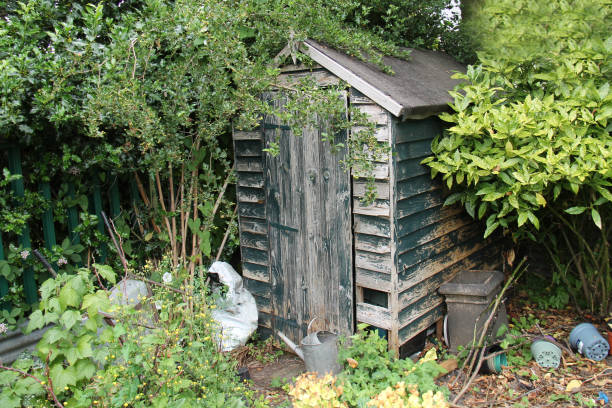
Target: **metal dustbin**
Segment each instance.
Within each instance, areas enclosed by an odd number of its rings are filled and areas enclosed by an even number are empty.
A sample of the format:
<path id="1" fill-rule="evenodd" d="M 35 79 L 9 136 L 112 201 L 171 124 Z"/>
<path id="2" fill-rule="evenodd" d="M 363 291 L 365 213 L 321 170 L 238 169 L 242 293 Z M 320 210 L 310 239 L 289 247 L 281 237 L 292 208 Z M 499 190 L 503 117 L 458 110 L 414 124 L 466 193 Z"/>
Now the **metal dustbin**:
<path id="1" fill-rule="evenodd" d="M 500 291 L 505 277 L 501 271 L 470 270 L 460 272 L 451 280 L 440 286 L 439 293 L 445 295 L 448 312 L 446 327 L 451 352 L 456 352 L 459 345 L 466 346 L 472 344 L 475 332 L 477 341 L 489 314 L 488 307 Z M 499 307 L 496 316 L 489 326 L 488 333 L 494 336 L 500 327 L 508 322 L 505 306 L 502 302 Z"/>

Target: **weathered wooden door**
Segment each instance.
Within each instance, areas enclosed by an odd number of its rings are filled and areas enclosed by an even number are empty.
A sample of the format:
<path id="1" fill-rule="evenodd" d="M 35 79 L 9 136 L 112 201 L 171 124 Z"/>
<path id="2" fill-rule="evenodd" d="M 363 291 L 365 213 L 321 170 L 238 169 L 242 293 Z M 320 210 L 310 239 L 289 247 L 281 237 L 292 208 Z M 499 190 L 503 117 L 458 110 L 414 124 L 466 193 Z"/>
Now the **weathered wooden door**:
<path id="1" fill-rule="evenodd" d="M 263 125 L 266 146 L 277 139 L 280 143 L 280 153 L 277 157 L 267 154 L 265 161 L 269 250 L 272 292 L 273 326 L 295 341 L 301 339 L 310 320 L 319 317 L 328 321 L 327 329 L 348 335 L 352 333 L 354 322 L 353 296 L 352 225 L 350 190 L 350 175 L 341 168 L 340 162 L 344 156 L 344 152 L 332 153 L 329 143 L 321 141 L 321 132 L 325 131 L 325 125 L 321 124 L 316 128 L 305 129 L 301 137 L 295 136 L 273 116 L 266 116 Z M 338 142 L 347 135 L 337 135 Z M 323 327 L 322 321 L 317 321 L 317 327 Z"/>

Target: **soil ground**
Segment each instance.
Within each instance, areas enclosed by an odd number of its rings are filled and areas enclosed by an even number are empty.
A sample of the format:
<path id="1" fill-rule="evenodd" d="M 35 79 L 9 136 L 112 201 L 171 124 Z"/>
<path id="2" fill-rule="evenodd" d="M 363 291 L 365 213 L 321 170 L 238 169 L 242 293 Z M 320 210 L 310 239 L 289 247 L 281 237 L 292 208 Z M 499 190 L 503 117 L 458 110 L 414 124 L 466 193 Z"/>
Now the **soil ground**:
<path id="1" fill-rule="evenodd" d="M 543 310 L 531 303 L 525 294 L 519 291 L 508 303 L 507 308 L 509 318 L 518 320 L 523 316 L 530 321 L 537 322 L 524 329 L 523 334 L 528 340 L 544 335 L 553 336 L 564 348 L 562 362 L 558 369 L 543 369 L 533 359 L 516 365 L 504 367 L 501 373 L 478 375 L 460 400 L 451 406 L 476 408 L 483 407 L 547 407 L 612 406 L 599 399 L 601 392 L 606 394 L 612 400 L 612 356 L 598 363 L 570 351 L 568 340 L 570 331 L 579 323 L 586 321 L 593 323 L 600 329 L 600 333 L 605 333 L 604 323 L 588 315 L 580 315 L 572 306 L 561 310 Z M 274 406 L 287 406 L 287 394 L 280 386 L 305 371 L 303 363 L 297 356 L 286 352 L 272 361 L 264 363 L 252 358 L 246 358 L 243 362 L 249 369 L 252 389 L 261 394 Z M 450 391 L 450 402 L 459 391 L 467 379 L 457 369 L 440 378 L 437 383 L 447 386 Z M 441 348 L 437 355 L 447 359 L 446 351 Z M 435 345 L 428 340 L 424 352 Z"/>

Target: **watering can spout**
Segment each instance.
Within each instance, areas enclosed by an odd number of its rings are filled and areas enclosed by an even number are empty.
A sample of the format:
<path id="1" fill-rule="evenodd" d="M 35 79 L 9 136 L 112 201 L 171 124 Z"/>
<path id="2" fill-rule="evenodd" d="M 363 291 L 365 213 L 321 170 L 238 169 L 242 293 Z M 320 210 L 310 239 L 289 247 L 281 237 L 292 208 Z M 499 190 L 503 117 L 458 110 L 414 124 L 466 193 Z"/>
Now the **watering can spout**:
<path id="1" fill-rule="evenodd" d="M 304 360 L 304 355 L 301 349 L 294 343 L 285 335 L 280 331 L 277 330 L 276 332 L 278 336 L 279 337 L 284 341 L 291 350 L 303 360 Z"/>

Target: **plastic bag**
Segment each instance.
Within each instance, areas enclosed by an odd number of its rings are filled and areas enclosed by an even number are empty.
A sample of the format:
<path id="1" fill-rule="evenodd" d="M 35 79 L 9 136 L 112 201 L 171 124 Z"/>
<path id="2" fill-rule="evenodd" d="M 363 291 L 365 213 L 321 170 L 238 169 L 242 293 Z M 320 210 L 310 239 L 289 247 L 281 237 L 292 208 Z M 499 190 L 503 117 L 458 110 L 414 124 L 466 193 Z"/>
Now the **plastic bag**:
<path id="1" fill-rule="evenodd" d="M 239 346 L 244 345 L 252 333 L 257 329 L 258 317 L 258 313 L 255 300 L 251 293 L 243 286 L 242 278 L 233 268 L 229 263 L 217 261 L 213 263 L 209 269 L 209 273 L 214 273 L 218 275 L 221 283 L 229 288 L 219 308 L 212 312 L 212 316 L 215 321 L 219 323 L 219 330 L 215 335 L 217 341 L 222 351 L 230 351 Z"/>

